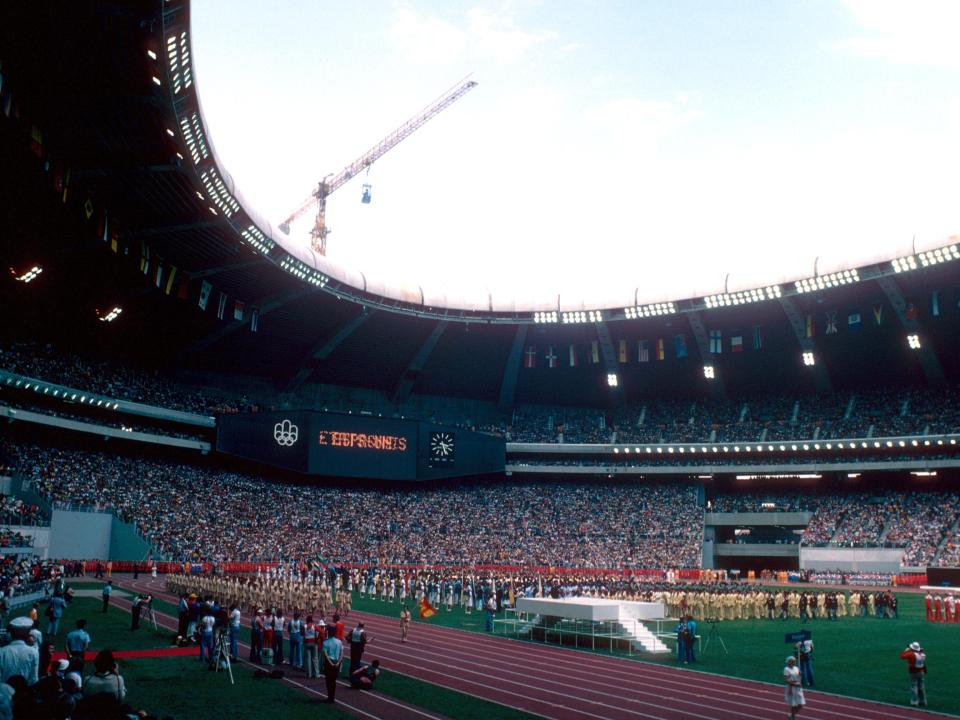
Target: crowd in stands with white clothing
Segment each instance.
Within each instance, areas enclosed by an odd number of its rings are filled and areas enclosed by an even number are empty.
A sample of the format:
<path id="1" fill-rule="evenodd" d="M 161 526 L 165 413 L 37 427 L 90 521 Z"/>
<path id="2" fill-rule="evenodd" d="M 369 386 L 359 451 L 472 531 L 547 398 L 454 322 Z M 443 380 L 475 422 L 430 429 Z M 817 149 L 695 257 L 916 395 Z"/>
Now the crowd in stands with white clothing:
<path id="1" fill-rule="evenodd" d="M 123 519 L 135 521 L 141 533 L 163 554 L 180 560 L 196 554 L 221 559 L 269 559 L 281 556 L 328 556 L 361 563 L 375 558 L 390 562 L 560 565 L 586 567 L 699 567 L 704 514 L 694 487 L 686 484 L 507 483 L 406 490 L 355 490 L 282 484 L 213 468 L 98 453 L 20 445 L 21 471 L 52 503 L 89 504 L 112 509 Z"/>

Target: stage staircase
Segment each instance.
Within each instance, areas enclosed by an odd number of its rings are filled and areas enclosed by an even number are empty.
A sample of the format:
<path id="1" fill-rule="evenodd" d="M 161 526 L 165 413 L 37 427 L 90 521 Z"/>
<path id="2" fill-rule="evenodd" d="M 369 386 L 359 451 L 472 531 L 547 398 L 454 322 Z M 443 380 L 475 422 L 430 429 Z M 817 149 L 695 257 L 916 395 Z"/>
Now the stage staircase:
<path id="1" fill-rule="evenodd" d="M 621 605 L 619 609 L 618 624 L 627 635 L 635 649 L 651 653 L 667 653 L 671 652 L 670 648 L 657 637 L 636 615 L 636 611 L 629 607 Z"/>

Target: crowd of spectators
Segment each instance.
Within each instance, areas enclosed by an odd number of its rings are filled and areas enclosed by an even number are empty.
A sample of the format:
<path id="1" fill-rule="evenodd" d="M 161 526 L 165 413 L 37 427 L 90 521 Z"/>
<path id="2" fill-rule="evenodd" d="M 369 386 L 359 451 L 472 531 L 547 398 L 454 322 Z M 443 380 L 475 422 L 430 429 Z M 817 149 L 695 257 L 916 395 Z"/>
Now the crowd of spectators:
<path id="1" fill-rule="evenodd" d="M 615 411 L 564 406 L 520 406 L 497 424 L 492 419 L 465 421 L 444 412 L 446 421 L 455 426 L 468 426 L 503 435 L 513 442 L 570 443 L 747 442 L 900 436 L 960 432 L 960 387 L 938 389 L 886 388 L 822 395 L 771 395 L 734 399 L 649 399 Z M 52 347 L 24 343 L 0 345 L 0 369 L 115 398 L 205 415 L 261 409 L 245 396 L 215 395 L 211 389 L 186 386 L 160 374 L 112 362 L 102 362 L 59 353 Z M 378 413 L 391 414 L 391 408 L 377 408 Z M 297 400 L 286 397 L 283 404 Z"/>
<path id="2" fill-rule="evenodd" d="M 0 495 L 0 525 L 36 525 L 48 522 L 48 518 L 40 507 L 34 504 L 26 502 L 19 498 L 9 495 Z"/>
<path id="3" fill-rule="evenodd" d="M 950 387 L 943 389 L 879 389 L 819 396 L 772 395 L 738 400 L 690 399 L 653 399 L 613 412 L 596 409 L 577 409 L 533 406 L 518 408 L 502 431 L 514 442 L 615 442 L 619 443 L 746 442 L 882 437 L 960 432 L 960 388 Z"/>
<path id="4" fill-rule="evenodd" d="M 813 512 L 803 534 L 802 543 L 809 546 L 904 548 L 903 565 L 913 567 L 934 564 L 949 565 L 957 561 L 954 527 L 960 517 L 960 495 L 949 492 L 877 492 L 841 494 L 785 493 L 719 494 L 709 500 L 708 511 L 723 513 L 764 512 Z"/>
<path id="5" fill-rule="evenodd" d="M 122 519 L 132 521 L 161 554 L 180 560 L 198 556 L 212 559 L 263 560 L 281 557 L 332 557 L 359 563 L 377 559 L 387 562 L 563 565 L 589 567 L 699 567 L 703 529 L 703 511 L 693 485 L 570 483 L 509 483 L 388 491 L 288 485 L 211 468 L 98 453 L 20 446 L 21 471 L 52 503 L 87 504 L 113 509 Z"/>
<path id="6" fill-rule="evenodd" d="M 708 502 L 708 511 L 717 513 L 796 512 L 812 511 L 816 505 L 816 501 L 810 494 L 796 493 L 772 494 L 748 493 L 720 493 L 711 498 Z"/>
<path id="7" fill-rule="evenodd" d="M 16 594 L 22 594 L 46 587 L 51 577 L 59 571 L 59 566 L 51 560 L 40 560 L 30 553 L 22 554 L 8 554 L 0 555 L 0 597 L 10 598 Z"/>
<path id="8" fill-rule="evenodd" d="M 0 369 L 115 399 L 147 404 L 185 412 L 208 415 L 237 411 L 243 400 L 217 397 L 205 392 L 176 383 L 157 373 L 131 368 L 115 362 L 104 362 L 59 353 L 52 346 L 38 347 L 31 344 L 0 345 Z"/>
<path id="9" fill-rule="evenodd" d="M 33 535 L 27 534 L 7 528 L 0 530 L 0 548 L 17 548 L 30 547 L 33 543 Z"/>

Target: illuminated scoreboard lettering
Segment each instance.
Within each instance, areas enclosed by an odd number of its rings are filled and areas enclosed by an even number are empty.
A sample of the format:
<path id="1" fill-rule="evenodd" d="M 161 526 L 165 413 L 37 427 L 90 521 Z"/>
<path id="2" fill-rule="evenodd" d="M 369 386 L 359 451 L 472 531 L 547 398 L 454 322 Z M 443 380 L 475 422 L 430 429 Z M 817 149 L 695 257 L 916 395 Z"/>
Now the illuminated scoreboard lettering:
<path id="1" fill-rule="evenodd" d="M 407 438 L 403 436 L 361 433 L 330 430 L 320 430 L 318 434 L 318 445 L 324 446 L 345 447 L 392 452 L 406 452 L 408 445 Z"/>
<path id="2" fill-rule="evenodd" d="M 394 480 L 440 479 L 503 472 L 505 459 L 504 439 L 460 429 L 441 426 L 415 420 L 307 411 L 280 411 L 276 412 L 231 414 L 218 417 L 216 450 L 264 464 L 283 468 L 307 475 Z"/>

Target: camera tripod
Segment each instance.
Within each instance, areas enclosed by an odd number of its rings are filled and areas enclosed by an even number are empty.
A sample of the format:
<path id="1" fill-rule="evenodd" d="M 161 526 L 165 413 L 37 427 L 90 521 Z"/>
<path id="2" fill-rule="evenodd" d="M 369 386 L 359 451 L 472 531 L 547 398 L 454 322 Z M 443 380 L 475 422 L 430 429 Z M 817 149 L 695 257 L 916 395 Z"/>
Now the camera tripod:
<path id="1" fill-rule="evenodd" d="M 710 627 L 706 640 L 704 642 L 702 652 L 705 653 L 709 646 L 711 640 L 714 639 L 718 642 L 723 649 L 724 654 L 728 654 L 728 650 L 723 639 L 720 635 L 718 629 L 718 620 L 707 620 Z"/>
<path id="2" fill-rule="evenodd" d="M 222 662 L 225 666 L 232 686 L 234 682 L 230 657 L 227 645 L 227 633 L 222 631 L 217 633 L 215 640 L 215 646 L 213 658 L 213 667 L 216 672 L 220 672 Z"/>

